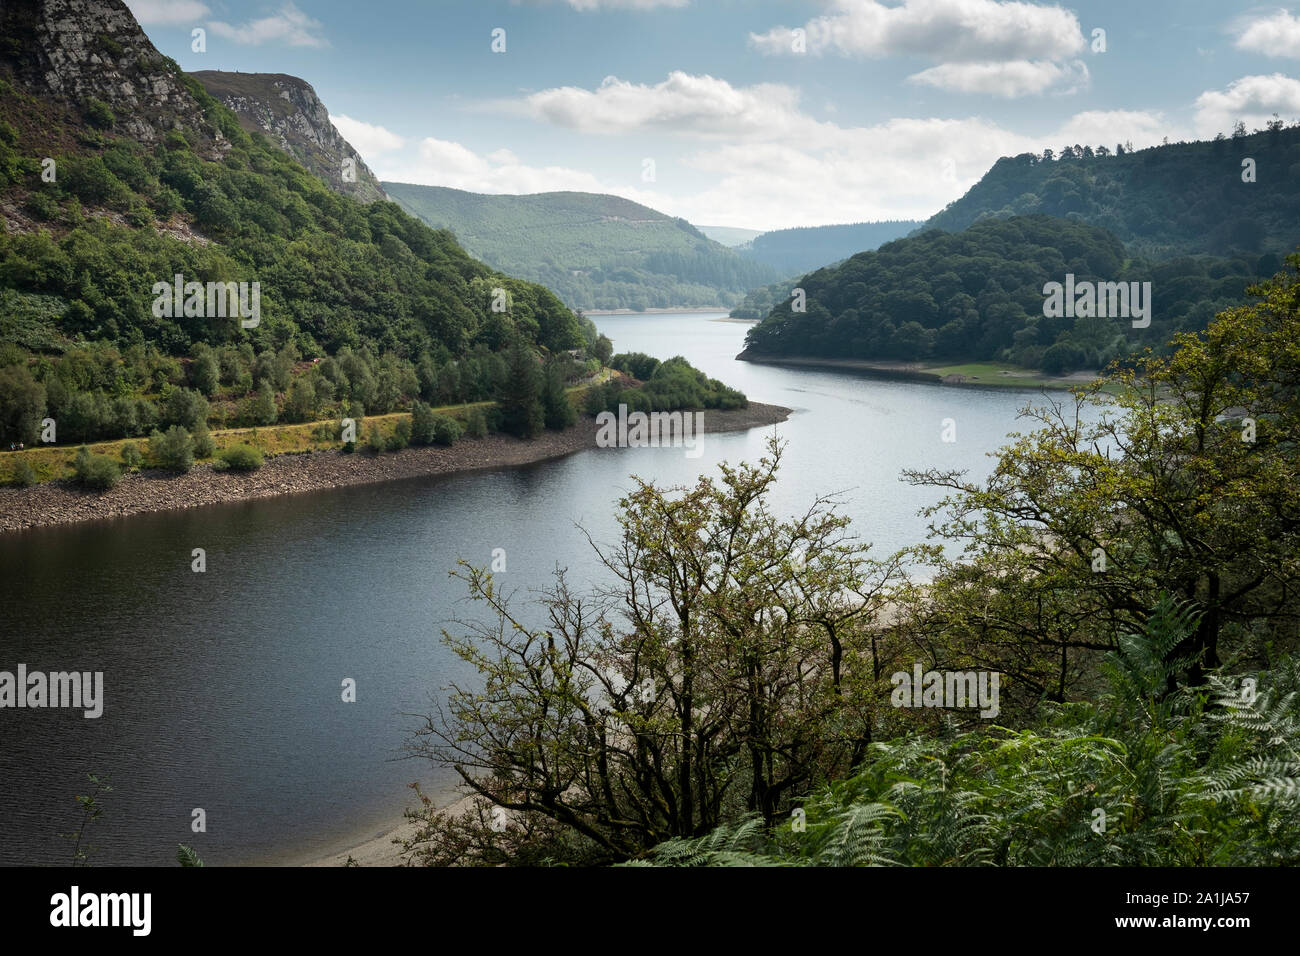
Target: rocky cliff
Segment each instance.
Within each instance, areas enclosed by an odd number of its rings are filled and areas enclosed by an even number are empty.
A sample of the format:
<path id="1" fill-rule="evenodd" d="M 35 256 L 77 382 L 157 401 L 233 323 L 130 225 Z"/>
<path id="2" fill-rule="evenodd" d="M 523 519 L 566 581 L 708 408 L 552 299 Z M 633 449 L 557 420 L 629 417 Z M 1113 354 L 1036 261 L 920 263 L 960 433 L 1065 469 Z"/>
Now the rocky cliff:
<path id="1" fill-rule="evenodd" d="M 252 74 L 217 71 L 200 71 L 192 74 L 212 96 L 235 113 L 246 130 L 264 133 L 306 168 L 337 191 L 364 202 L 387 198 L 378 180 L 330 120 L 328 111 L 311 85 L 299 78 L 283 74 Z"/>
<path id="2" fill-rule="evenodd" d="M 0 0 L 0 63 L 21 89 L 52 107 L 49 119 L 58 123 L 60 109 L 86 118 L 93 127 L 112 130 L 147 144 L 158 141 L 170 131 L 184 129 L 197 149 L 215 159 L 229 147 L 220 130 L 209 120 L 175 62 L 159 53 L 121 0 Z"/>

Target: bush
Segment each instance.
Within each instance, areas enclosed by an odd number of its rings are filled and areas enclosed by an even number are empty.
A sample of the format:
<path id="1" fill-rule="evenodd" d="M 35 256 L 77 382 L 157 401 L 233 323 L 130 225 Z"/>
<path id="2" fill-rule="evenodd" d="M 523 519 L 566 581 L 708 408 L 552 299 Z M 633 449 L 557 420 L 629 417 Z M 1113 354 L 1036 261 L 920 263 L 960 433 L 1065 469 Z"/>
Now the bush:
<path id="1" fill-rule="evenodd" d="M 201 459 L 212 457 L 216 451 L 215 444 L 211 437 L 206 424 L 200 424 L 193 430 L 193 439 L 194 443 L 193 450 L 195 457 Z"/>
<path id="2" fill-rule="evenodd" d="M 462 425 L 455 419 L 444 415 L 435 415 L 434 444 L 445 446 L 450 446 L 460 439 L 463 433 Z"/>
<path id="3" fill-rule="evenodd" d="M 475 407 L 469 411 L 465 427 L 465 435 L 471 438 L 482 438 L 488 434 L 488 426 L 485 414 L 482 408 Z"/>
<path id="4" fill-rule="evenodd" d="M 117 462 L 109 456 L 91 454 L 83 444 L 79 449 L 73 464 L 74 480 L 85 487 L 103 491 L 110 489 L 116 485 L 122 476 Z"/>
<path id="5" fill-rule="evenodd" d="M 87 121 L 93 126 L 99 129 L 109 129 L 115 124 L 115 117 L 110 107 L 105 102 L 92 98 L 86 102 L 85 114 Z"/>
<path id="6" fill-rule="evenodd" d="M 413 444 L 426 445 L 433 444 L 435 439 L 435 429 L 437 416 L 427 404 L 417 401 L 412 404 L 411 433 L 411 440 Z"/>
<path id="7" fill-rule="evenodd" d="M 19 459 L 14 467 L 12 479 L 14 484 L 20 487 L 29 487 L 36 483 L 37 479 L 35 473 L 29 463 L 24 459 Z"/>
<path id="8" fill-rule="evenodd" d="M 127 442 L 123 446 L 120 453 L 121 460 L 123 465 L 126 469 L 134 471 L 139 469 L 143 463 L 144 457 L 137 445 L 133 442 Z"/>
<path id="9" fill-rule="evenodd" d="M 179 425 L 173 425 L 165 433 L 158 430 L 152 432 L 149 439 L 149 457 L 160 467 L 171 471 L 187 472 L 192 468 L 194 461 L 194 442 L 189 432 Z"/>
<path id="10" fill-rule="evenodd" d="M 368 430 L 366 442 L 363 447 L 363 451 L 372 455 L 378 455 L 383 451 L 385 444 L 381 432 L 377 423 L 371 423 Z"/>
<path id="11" fill-rule="evenodd" d="M 251 472 L 260 468 L 264 464 L 264 459 L 260 450 L 250 445 L 241 443 L 223 449 L 218 453 L 218 457 L 225 467 L 235 470 Z"/>

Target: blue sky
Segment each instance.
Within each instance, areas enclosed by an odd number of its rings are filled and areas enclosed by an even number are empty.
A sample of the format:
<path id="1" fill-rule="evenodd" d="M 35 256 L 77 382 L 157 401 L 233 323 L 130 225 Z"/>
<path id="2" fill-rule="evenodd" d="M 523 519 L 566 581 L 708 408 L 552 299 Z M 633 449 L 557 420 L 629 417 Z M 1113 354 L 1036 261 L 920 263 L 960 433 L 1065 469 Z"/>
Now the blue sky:
<path id="1" fill-rule="evenodd" d="M 889 218 L 925 218 L 962 194 L 999 156 L 1075 144 L 1139 146 L 1210 137 L 1241 119 L 1253 130 L 1275 113 L 1291 123 L 1300 117 L 1300 2 L 1290 8 L 1215 0 L 1100 0 L 1079 4 L 988 0 L 369 0 L 126 0 L 156 45 L 186 68 L 290 73 L 313 84 L 338 126 L 381 178 L 497 193 L 524 193 L 566 189 L 613 192 L 698 223 L 764 229 Z M 206 31 L 206 51 L 192 50 L 194 28 Z M 504 30 L 504 52 L 493 52 L 493 30 Z"/>

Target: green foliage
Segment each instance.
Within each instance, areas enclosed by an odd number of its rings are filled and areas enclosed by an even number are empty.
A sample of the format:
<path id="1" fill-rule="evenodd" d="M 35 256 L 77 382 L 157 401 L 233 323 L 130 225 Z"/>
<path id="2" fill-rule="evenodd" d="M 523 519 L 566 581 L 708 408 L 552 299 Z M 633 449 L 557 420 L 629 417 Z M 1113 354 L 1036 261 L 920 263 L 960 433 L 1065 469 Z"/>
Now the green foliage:
<path id="1" fill-rule="evenodd" d="M 218 456 L 228 469 L 251 472 L 259 469 L 264 463 L 263 455 L 259 449 L 247 444 L 239 443 L 220 450 Z"/>
<path id="2" fill-rule="evenodd" d="M 680 355 L 661 363 L 646 356 L 630 356 L 627 361 L 641 370 L 652 369 L 643 384 L 634 387 L 617 380 L 589 389 L 585 401 L 585 409 L 590 414 L 606 411 L 617 412 L 619 404 L 627 404 L 629 411 L 665 411 L 709 409 L 727 410 L 747 407 L 748 402 L 744 394 L 731 388 L 695 369 Z M 615 356 L 616 361 L 625 357 Z"/>
<path id="3" fill-rule="evenodd" d="M 73 463 L 74 481 L 83 486 L 94 490 L 103 491 L 109 490 L 120 481 L 121 471 L 118 462 L 109 456 L 94 455 L 83 445 L 79 449 Z"/>
<path id="4" fill-rule="evenodd" d="M 854 254 L 875 249 L 885 243 L 907 235 L 922 225 L 921 221 L 897 220 L 775 230 L 763 233 L 736 249 L 742 256 L 770 266 L 783 276 L 800 275 L 817 268 L 831 265 Z"/>
<path id="5" fill-rule="evenodd" d="M 85 112 L 87 122 L 92 126 L 98 129 L 105 130 L 112 128 L 116 121 L 115 117 L 110 107 L 102 101 L 91 97 L 86 103 Z"/>
<path id="6" fill-rule="evenodd" d="M 181 867 L 203 867 L 204 863 L 193 848 L 183 844 L 178 844 L 177 853 L 177 861 Z"/>
<path id="7" fill-rule="evenodd" d="M 1070 153 L 1047 159 L 1030 154 L 1000 159 L 972 189 L 927 222 L 925 227 L 957 232 L 988 218 L 1033 214 L 1067 217 L 1105 228 L 1138 253 L 1159 258 L 1207 253 L 1225 255 L 1291 252 L 1297 241 L 1294 225 L 1300 215 L 1300 180 L 1282 174 L 1296 159 L 1300 128 L 1292 127 L 1274 132 L 1260 131 L 1233 141 L 1179 143 L 1105 156 L 1085 146 L 1070 147 Z M 1253 157 L 1262 173 L 1256 183 L 1242 183 L 1240 158 Z M 1275 175 L 1263 175 L 1264 168 L 1278 171 Z"/>
<path id="8" fill-rule="evenodd" d="M 188 472 L 194 465 L 194 440 L 186 429 L 178 425 L 173 425 L 164 432 L 156 429 L 150 435 L 148 445 L 148 456 L 152 463 L 163 469 L 179 472 Z"/>
<path id="9" fill-rule="evenodd" d="M 545 366 L 541 400 L 545 427 L 552 430 L 563 430 L 573 425 L 577 419 L 577 412 L 567 392 L 568 372 L 571 364 L 553 358 Z"/>
<path id="10" fill-rule="evenodd" d="M 463 431 L 461 424 L 455 419 L 445 415 L 435 415 L 433 426 L 433 444 L 445 446 L 451 446 L 462 437 Z"/>
<path id="11" fill-rule="evenodd" d="M 19 459 L 14 466 L 12 480 L 14 485 L 25 488 L 34 485 L 37 481 L 37 476 L 29 463 L 24 459 Z"/>
<path id="12" fill-rule="evenodd" d="M 733 304 L 745 290 L 777 278 L 772 267 L 750 260 L 709 239 L 685 222 L 619 197 L 569 192 L 518 196 L 484 195 L 446 188 L 384 182 L 384 189 L 394 200 L 432 226 L 450 230 L 462 238 L 471 253 L 507 273 L 544 284 L 573 309 L 635 309 Z"/>
<path id="13" fill-rule="evenodd" d="M 1168 651 L 1183 642 L 1196 620 L 1165 599 L 1153 612 L 1143 632 L 1130 634 L 1110 659 L 1107 688 L 1098 702 L 1048 710 L 1037 727 L 1020 731 L 996 728 L 941 738 L 909 737 L 874 744 L 856 775 L 819 790 L 803 803 L 807 827 L 801 832 L 789 823 L 763 829 L 753 819 L 729 824 L 699 839 L 670 841 L 656 848 L 643 865 L 811 865 L 1204 866 L 1295 865 L 1300 859 L 1300 757 L 1293 742 L 1300 731 L 1300 669 L 1294 657 L 1283 657 L 1269 673 L 1251 674 L 1247 692 L 1241 680 L 1216 674 L 1210 689 L 1167 691 Z"/>
<path id="14" fill-rule="evenodd" d="M 133 442 L 128 442 L 123 444 L 120 453 L 120 457 L 124 468 L 131 471 L 135 471 L 139 469 L 144 462 L 144 456 L 137 445 Z"/>
<path id="15" fill-rule="evenodd" d="M 516 338 L 512 343 L 507 357 L 508 369 L 507 379 L 500 402 L 502 430 L 519 438 L 533 438 L 545 428 L 545 417 L 541 399 L 543 375 L 535 355 L 525 347 L 522 339 Z"/>
<path id="16" fill-rule="evenodd" d="M 1078 368 L 1100 368 L 1147 347 L 1163 347 L 1177 331 L 1203 329 L 1216 311 L 1238 301 L 1267 259 L 1254 255 L 1230 261 L 1183 258 L 1160 262 L 1129 258 L 1122 244 L 1105 230 L 1076 221 L 1035 215 L 983 220 L 956 234 L 932 230 L 882 246 L 778 287 L 782 297 L 762 322 L 747 332 L 747 349 L 754 355 L 807 356 L 910 362 L 930 360 L 1001 361 L 1057 372 Z M 1069 273 L 1079 282 L 1150 282 L 1152 321 L 1147 329 L 1135 329 L 1127 317 L 1051 317 L 1044 315 L 1045 283 L 1064 283 Z M 801 313 L 792 291 L 798 287 L 806 296 Z"/>
<path id="17" fill-rule="evenodd" d="M 466 417 L 465 436 L 471 438 L 482 438 L 486 436 L 489 430 L 486 416 L 482 408 L 474 407 L 469 410 Z"/>

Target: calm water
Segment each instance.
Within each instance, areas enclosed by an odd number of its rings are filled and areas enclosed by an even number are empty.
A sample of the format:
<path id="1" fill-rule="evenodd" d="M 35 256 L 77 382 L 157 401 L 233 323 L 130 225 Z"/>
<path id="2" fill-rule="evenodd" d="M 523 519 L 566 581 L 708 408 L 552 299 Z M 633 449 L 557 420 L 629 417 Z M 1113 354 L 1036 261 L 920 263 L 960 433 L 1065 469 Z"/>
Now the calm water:
<path id="1" fill-rule="evenodd" d="M 105 815 L 89 829 L 94 863 L 172 863 L 177 842 L 192 843 L 209 863 L 274 862 L 338 850 L 391 827 L 413 796 L 405 785 L 417 780 L 431 793 L 445 793 L 452 782 L 425 763 L 401 759 L 401 746 L 446 682 L 468 676 L 439 641 L 440 628 L 470 614 L 461 585 L 447 576 L 459 558 L 487 565 L 495 548 L 506 549 L 506 582 L 521 592 L 546 585 L 556 565 L 569 568 L 571 583 L 589 581 L 596 568 L 578 524 L 606 543 L 615 537 L 614 505 L 632 472 L 665 484 L 686 483 L 721 460 L 757 458 L 771 429 L 705 437 L 703 456 L 688 460 L 681 449 L 605 449 L 514 470 L 409 481 L 0 536 L 0 669 L 104 671 L 105 710 L 97 721 L 72 710 L 0 710 L 0 863 L 67 863 L 72 843 L 59 835 L 76 829 L 87 771 L 109 777 L 115 790 L 104 797 Z M 774 505 L 791 513 L 817 494 L 839 492 L 857 534 L 883 552 L 924 538 L 926 522 L 915 514 L 934 494 L 898 482 L 900 468 L 934 465 L 988 472 L 990 452 L 1017 426 L 1016 412 L 1035 393 L 958 389 L 736 363 L 748 325 L 697 315 L 597 317 L 618 350 L 686 358 L 755 399 L 796 409 L 777 431 L 790 441 Z M 207 573 L 191 572 L 191 550 L 206 549 Z M 206 811 L 207 833 L 191 833 L 191 811 Z M 939 440 L 946 417 L 956 420 L 957 442 Z M 356 680 L 357 702 L 341 701 L 343 679 Z"/>

